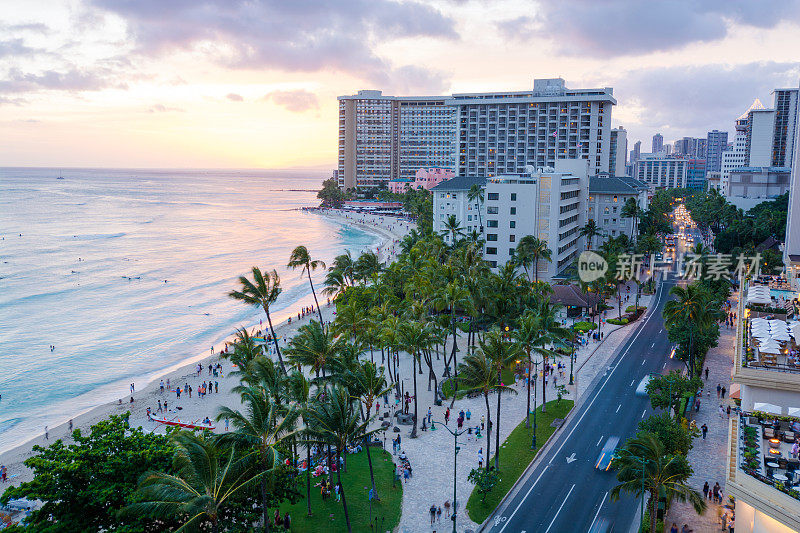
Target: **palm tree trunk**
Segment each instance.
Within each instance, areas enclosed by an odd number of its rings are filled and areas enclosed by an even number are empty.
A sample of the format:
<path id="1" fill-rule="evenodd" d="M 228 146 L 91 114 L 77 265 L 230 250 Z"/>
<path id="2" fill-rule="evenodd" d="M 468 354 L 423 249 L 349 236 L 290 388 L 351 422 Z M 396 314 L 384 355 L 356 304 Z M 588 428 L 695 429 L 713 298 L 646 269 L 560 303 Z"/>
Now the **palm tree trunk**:
<path id="1" fill-rule="evenodd" d="M 413 363 L 413 371 L 414 403 L 414 407 L 413 428 L 410 437 L 413 438 L 417 438 L 418 403 L 417 384 L 417 357 L 416 353 L 412 354 Z"/>
<path id="2" fill-rule="evenodd" d="M 270 330 L 276 350 L 276 352 L 283 374 L 287 376 L 287 372 L 281 354 L 279 346 L 279 342 L 274 330 L 269 311 L 268 307 L 264 306 L 263 308 L 267 317 Z"/>
<path id="3" fill-rule="evenodd" d="M 537 256 L 534 261 L 534 279 L 537 283 L 538 281 L 538 264 L 539 260 Z"/>
<path id="4" fill-rule="evenodd" d="M 499 471 L 499 453 L 500 447 L 499 440 L 500 418 L 501 396 L 501 391 L 498 387 L 497 394 L 497 414 L 496 418 L 497 422 L 497 426 L 495 434 L 495 449 L 496 447 L 495 456 L 495 469 Z M 498 371 L 498 383 L 499 385 L 502 381 L 501 373 Z"/>
<path id="5" fill-rule="evenodd" d="M 542 362 L 543 364 L 542 387 L 542 399 L 541 412 L 546 412 L 546 377 L 548 372 L 547 363 L 547 358 L 545 355 Z"/>
<path id="6" fill-rule="evenodd" d="M 310 443 L 307 442 L 306 445 L 307 454 L 306 477 L 307 506 L 308 516 L 312 516 L 311 505 L 311 496 L 310 498 L 311 490 L 311 448 Z"/>
<path id="7" fill-rule="evenodd" d="M 323 318 L 317 297 L 315 291 L 311 277 L 310 272 L 311 268 L 307 265 L 306 269 L 310 285 L 317 309 L 320 321 L 320 325 L 324 328 L 324 322 Z"/>
<path id="8" fill-rule="evenodd" d="M 344 489 L 341 483 L 341 468 L 338 467 L 339 459 L 341 451 L 338 445 L 337 448 L 337 478 L 340 492 L 342 500 L 343 508 L 348 532 L 352 533 L 352 529 L 350 521 L 349 516 Z"/>
<path id="9" fill-rule="evenodd" d="M 491 459 L 490 449 L 491 445 L 491 429 L 492 425 L 491 420 L 491 415 L 488 397 L 488 392 L 484 392 L 484 395 L 486 407 L 487 424 L 486 425 L 486 449 L 487 447 L 486 456 L 486 468 L 488 471 L 489 462 Z"/>
<path id="10" fill-rule="evenodd" d="M 452 330 L 453 340 L 452 357 L 452 361 L 454 372 L 454 374 L 457 374 L 457 363 L 456 359 L 457 345 L 457 338 L 455 318 L 455 310 L 453 305 L 452 307 L 451 314 Z"/>
<path id="11" fill-rule="evenodd" d="M 650 521 L 650 533 L 656 533 L 657 527 L 657 497 L 654 497 L 652 493 L 651 493 L 648 504 L 649 515 Z"/>
<path id="12" fill-rule="evenodd" d="M 530 353 L 528 353 L 528 368 L 527 391 L 527 399 L 526 422 L 526 428 L 530 428 L 530 415 L 531 393 L 531 381 L 536 378 L 532 374 L 532 365 L 531 360 Z"/>
<path id="13" fill-rule="evenodd" d="M 374 476 L 373 465 L 371 460 L 370 445 L 371 437 L 370 439 L 366 434 L 363 439 L 365 444 L 368 461 L 371 483 L 374 497 L 377 501 L 379 499 L 377 493 Z"/>

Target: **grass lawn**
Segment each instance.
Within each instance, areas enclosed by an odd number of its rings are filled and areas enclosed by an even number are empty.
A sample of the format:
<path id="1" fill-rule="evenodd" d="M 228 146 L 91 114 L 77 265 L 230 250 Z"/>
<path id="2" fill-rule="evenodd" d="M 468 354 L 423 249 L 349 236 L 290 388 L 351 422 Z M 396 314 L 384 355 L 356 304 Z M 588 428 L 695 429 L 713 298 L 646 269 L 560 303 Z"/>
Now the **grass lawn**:
<path id="1" fill-rule="evenodd" d="M 292 518 L 291 532 L 347 532 L 342 503 L 336 503 L 333 493 L 326 501 L 322 501 L 319 487 L 313 486 L 321 480 L 312 476 L 311 499 L 312 517 L 307 516 L 307 505 L 305 497 L 293 505 L 284 504 L 280 507 L 282 516 L 288 509 Z M 391 454 L 379 448 L 372 447 L 371 452 L 377 490 L 381 501 L 372 501 L 372 518 L 378 520 L 378 531 L 392 531 L 400 521 L 402 506 L 402 483 L 398 482 L 393 488 L 394 465 Z M 366 451 L 347 456 L 347 472 L 342 472 L 342 481 L 353 531 L 373 531 L 370 527 L 370 507 L 368 499 L 368 492 L 371 487 Z M 299 482 L 299 488 L 304 497 L 306 492 L 306 480 L 304 472 Z M 335 485 L 337 479 L 335 473 L 332 478 Z"/>
<path id="2" fill-rule="evenodd" d="M 547 412 L 541 413 L 541 406 L 537 406 L 537 449 L 533 451 L 530 448 L 532 437 L 532 428 L 526 428 L 524 419 L 512 432 L 501 446 L 500 467 L 500 480 L 491 493 L 486 496 L 485 502 L 481 502 L 481 496 L 474 489 L 467 503 L 467 511 L 470 519 L 479 524 L 483 522 L 499 504 L 555 430 L 550 425 L 555 418 L 565 418 L 574 405 L 572 400 L 562 399 L 559 405 L 556 400 L 547 402 Z M 490 465 L 495 460 L 493 456 Z"/>

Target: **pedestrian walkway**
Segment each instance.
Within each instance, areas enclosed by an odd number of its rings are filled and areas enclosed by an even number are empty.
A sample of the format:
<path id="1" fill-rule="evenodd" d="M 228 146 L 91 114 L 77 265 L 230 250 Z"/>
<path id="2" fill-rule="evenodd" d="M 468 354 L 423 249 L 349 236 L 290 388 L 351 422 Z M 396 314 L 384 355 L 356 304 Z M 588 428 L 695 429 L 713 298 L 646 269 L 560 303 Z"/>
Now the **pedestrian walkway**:
<path id="1" fill-rule="evenodd" d="M 725 490 L 729 420 L 727 412 L 720 416 L 720 404 L 725 412 L 728 406 L 735 407 L 729 396 L 731 381 L 735 335 L 735 327 L 729 329 L 722 323 L 718 346 L 710 350 L 706 357 L 705 366 L 709 369 L 708 380 L 703 372 L 704 390 L 699 412 L 692 412 L 691 418 L 699 428 L 704 424 L 709 428 L 705 440 L 701 435 L 693 440 L 693 448 L 689 451 L 688 459 L 694 471 L 687 484 L 702 493 L 705 481 L 712 487 L 718 482 L 722 490 L 722 505 L 727 502 L 727 494 Z M 698 515 L 689 503 L 673 502 L 665 522 L 666 532 L 674 521 L 680 528 L 686 523 L 696 532 L 721 531 L 722 506 L 706 500 L 708 507 L 703 515 Z M 727 390 L 724 399 L 717 396 L 717 385 Z"/>

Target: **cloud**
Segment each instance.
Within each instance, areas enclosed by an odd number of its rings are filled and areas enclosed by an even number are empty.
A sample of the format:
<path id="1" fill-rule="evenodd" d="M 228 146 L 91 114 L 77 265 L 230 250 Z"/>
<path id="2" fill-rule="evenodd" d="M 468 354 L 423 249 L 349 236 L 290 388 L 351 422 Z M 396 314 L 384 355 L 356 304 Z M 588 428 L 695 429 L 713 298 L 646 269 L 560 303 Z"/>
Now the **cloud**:
<path id="1" fill-rule="evenodd" d="M 277 90 L 264 95 L 263 100 L 267 101 L 271 101 L 289 111 L 299 113 L 314 109 L 318 109 L 319 103 L 315 94 L 303 89 L 297 90 Z"/>
<path id="2" fill-rule="evenodd" d="M 185 110 L 181 108 L 176 107 L 172 107 L 166 106 L 162 104 L 155 104 L 148 109 L 149 114 L 150 113 L 176 112 L 184 112 Z"/>
<path id="3" fill-rule="evenodd" d="M 240 102 L 244 101 L 244 99 L 240 94 L 234 93 L 229 93 L 225 96 L 228 100 L 236 102 Z"/>
<path id="4" fill-rule="evenodd" d="M 125 84 L 115 80 L 111 73 L 101 67 L 91 70 L 72 68 L 64 72 L 53 70 L 47 70 L 37 74 L 25 73 L 16 68 L 11 68 L 5 78 L 0 80 L 0 94 L 36 92 L 44 90 L 79 91 L 94 91 L 111 87 L 118 88 L 127 88 Z"/>
<path id="5" fill-rule="evenodd" d="M 502 36 L 509 40 L 522 41 L 528 40 L 536 29 L 536 18 L 529 16 L 521 16 L 514 18 L 496 22 L 495 25 Z"/>
<path id="6" fill-rule="evenodd" d="M 8 57 L 12 57 L 28 56 L 36 53 L 36 50 L 25 45 L 23 39 L 19 38 L 0 41 L 0 58 Z"/>
<path id="7" fill-rule="evenodd" d="M 291 72 L 340 71 L 379 84 L 391 81 L 397 74 L 397 68 L 373 51 L 380 43 L 403 38 L 457 39 L 454 21 L 435 8 L 416 1 L 372 0 L 306 0 L 298 3 L 281 0 L 128 0 L 90 0 L 92 5 L 117 15 L 127 23 L 128 31 L 139 53 L 153 56 L 179 50 L 202 50 L 226 67 L 259 69 L 272 68 Z"/>
<path id="8" fill-rule="evenodd" d="M 764 97 L 777 87 L 797 87 L 800 76 L 800 63 L 757 62 L 732 66 L 714 64 L 689 67 L 656 67 L 629 71 L 613 81 L 616 96 L 621 108 L 628 106 L 636 110 L 637 120 L 642 129 L 663 130 L 676 138 L 683 135 L 702 135 L 714 128 L 732 130 L 734 120 L 747 109 L 755 97 Z M 770 107 L 772 102 L 765 100 L 765 106 Z"/>
<path id="9" fill-rule="evenodd" d="M 537 26 L 551 36 L 558 50 L 566 54 L 605 57 L 645 54 L 650 52 L 677 49 L 692 43 L 716 41 L 725 38 L 734 26 L 740 25 L 768 29 L 783 21 L 797 20 L 800 15 L 800 0 L 704 0 L 699 2 L 694 0 L 648 1 L 636 0 L 544 0 L 537 3 Z"/>

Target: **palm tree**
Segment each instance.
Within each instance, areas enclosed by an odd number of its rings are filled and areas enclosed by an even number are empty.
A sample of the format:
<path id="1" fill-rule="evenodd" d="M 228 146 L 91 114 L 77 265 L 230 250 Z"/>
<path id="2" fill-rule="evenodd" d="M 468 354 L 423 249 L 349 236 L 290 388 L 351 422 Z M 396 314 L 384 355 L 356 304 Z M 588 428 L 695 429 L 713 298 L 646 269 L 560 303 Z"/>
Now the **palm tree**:
<path id="1" fill-rule="evenodd" d="M 505 386 L 502 380 L 502 371 L 510 367 L 514 362 L 522 353 L 519 345 L 506 339 L 500 330 L 494 329 L 485 335 L 484 340 L 479 342 L 479 351 L 483 353 L 490 362 L 495 374 L 497 398 L 497 412 L 496 416 L 497 426 L 497 430 L 495 434 L 496 441 L 495 446 L 496 450 L 495 455 L 495 468 L 499 470 L 499 458 L 500 452 L 499 441 L 501 400 L 502 392 L 506 391 L 516 393 L 515 389 Z"/>
<path id="2" fill-rule="evenodd" d="M 289 346 L 285 351 L 290 361 L 294 364 L 310 367 L 318 379 L 321 371 L 324 379 L 326 372 L 326 367 L 343 348 L 344 340 L 336 336 L 333 332 L 322 327 L 321 323 L 312 319 L 308 324 L 301 326 L 296 335 L 292 339 Z"/>
<path id="3" fill-rule="evenodd" d="M 540 341 L 555 347 L 564 347 L 565 341 L 572 338 L 573 332 L 568 329 L 563 327 L 557 319 L 556 314 L 558 308 L 552 304 L 548 298 L 540 298 L 535 310 L 539 327 L 543 330 L 545 337 Z M 542 357 L 542 361 L 545 368 L 547 367 L 548 359 L 560 355 L 552 349 L 538 351 Z M 546 387 L 545 376 L 546 372 L 542 372 L 542 412 L 546 412 Z"/>
<path id="4" fill-rule="evenodd" d="M 636 199 L 632 197 L 627 199 L 621 210 L 621 218 L 631 218 L 633 222 L 632 231 L 632 238 L 634 242 L 636 241 L 639 217 L 641 216 L 641 209 Z"/>
<path id="5" fill-rule="evenodd" d="M 699 284 L 691 284 L 687 286 L 674 285 L 669 292 L 674 299 L 666 302 L 662 313 L 667 327 L 669 328 L 688 323 L 689 337 L 689 376 L 693 377 L 696 371 L 694 358 L 693 341 L 693 336 L 696 329 L 701 329 L 711 324 L 717 315 L 709 309 L 710 296 Z"/>
<path id="6" fill-rule="evenodd" d="M 324 323 L 324 321 L 316 294 L 311 276 L 311 272 L 319 268 L 326 269 L 325 263 L 320 260 L 312 260 L 310 255 L 306 247 L 301 245 L 296 247 L 291 254 L 287 267 L 294 269 L 302 266 L 302 272 L 307 274 L 309 282 L 319 315 L 320 323 Z"/>
<path id="7" fill-rule="evenodd" d="M 324 399 L 314 402 L 312 407 L 307 413 L 309 432 L 318 443 L 331 445 L 336 449 L 337 461 L 337 475 L 348 532 L 352 531 L 344 488 L 341 482 L 341 470 L 339 466 L 340 458 L 350 442 L 360 439 L 365 435 L 377 432 L 380 428 L 370 431 L 366 430 L 370 421 L 363 421 L 355 407 L 354 402 L 346 388 L 337 386 L 327 390 L 324 395 Z"/>
<path id="8" fill-rule="evenodd" d="M 483 191 L 481 187 L 477 184 L 473 184 L 468 191 L 467 196 L 469 202 L 477 202 L 477 208 L 479 223 L 479 228 L 478 233 L 483 233 L 483 228 L 481 214 L 481 207 L 484 201 Z"/>
<path id="9" fill-rule="evenodd" d="M 298 371 L 293 371 L 287 378 L 285 386 L 285 392 L 289 400 L 293 403 L 299 414 L 305 418 L 313 399 L 311 392 L 311 384 L 302 372 Z M 307 508 L 308 516 L 312 516 L 311 503 L 311 443 L 309 440 L 307 432 L 304 430 L 298 434 L 303 438 L 306 450 L 306 490 Z"/>
<path id="10" fill-rule="evenodd" d="M 223 355 L 240 368 L 244 368 L 252 361 L 263 354 L 261 347 L 256 344 L 254 339 L 249 333 L 245 327 L 236 330 L 235 339 L 233 343 L 233 352 Z"/>
<path id="11" fill-rule="evenodd" d="M 332 269 L 327 272 L 322 293 L 327 296 L 331 297 L 335 300 L 346 291 L 350 284 L 343 271 L 338 269 Z"/>
<path id="12" fill-rule="evenodd" d="M 613 488 L 610 495 L 612 501 L 619 501 L 622 492 L 633 494 L 637 497 L 645 498 L 643 492 L 648 494 L 648 506 L 650 521 L 649 533 L 656 533 L 658 503 L 659 497 L 664 497 L 669 501 L 675 499 L 679 501 L 689 501 L 698 514 L 702 514 L 706 507 L 705 499 L 697 492 L 685 484 L 693 472 L 685 456 L 680 454 L 668 456 L 663 445 L 654 434 L 645 432 L 634 438 L 630 439 L 613 460 L 618 469 L 617 478 L 620 484 Z"/>
<path id="13" fill-rule="evenodd" d="M 265 475 L 263 471 L 254 473 L 243 461 L 237 461 L 234 447 L 221 444 L 215 437 L 205 432 L 199 435 L 186 431 L 180 431 L 172 434 L 170 438 L 175 448 L 173 463 L 174 475 L 160 472 L 146 472 L 139 482 L 136 495 L 140 502 L 129 505 L 126 510 L 136 515 L 160 518 L 185 517 L 189 518 L 180 529 L 196 528 L 210 522 L 212 532 L 217 533 L 220 529 L 220 513 L 232 498 Z"/>
<path id="14" fill-rule="evenodd" d="M 400 346 L 412 356 L 412 367 L 414 394 L 414 407 L 413 428 L 411 434 L 411 438 L 417 438 L 418 410 L 417 373 L 417 365 L 421 365 L 420 356 L 422 351 L 432 344 L 430 328 L 417 321 L 412 320 L 401 323 L 398 333 Z"/>
<path id="15" fill-rule="evenodd" d="M 372 418 L 371 410 L 377 399 L 386 394 L 391 390 L 384 375 L 384 367 L 377 367 L 373 362 L 363 362 L 353 371 L 349 372 L 350 393 L 361 401 L 361 408 L 366 410 L 362 415 L 365 421 Z M 364 445 L 366 449 L 373 493 L 378 500 L 370 449 L 370 435 L 364 434 Z"/>
<path id="16" fill-rule="evenodd" d="M 546 241 L 531 235 L 527 235 L 521 238 L 516 248 L 515 256 L 518 263 L 522 266 L 525 271 L 526 275 L 530 279 L 528 272 L 528 267 L 532 267 L 534 275 L 533 281 L 538 281 L 538 266 L 541 259 L 551 263 L 552 257 L 552 252 L 548 247 Z"/>
<path id="17" fill-rule="evenodd" d="M 519 326 L 513 333 L 514 338 L 524 351 L 526 355 L 528 370 L 526 427 L 530 428 L 530 414 L 531 386 L 538 376 L 534 374 L 532 364 L 532 354 L 537 353 L 545 358 L 554 354 L 545 346 L 553 340 L 548 333 L 542 326 L 541 316 L 534 310 L 528 310 L 525 311 L 519 322 Z"/>
<path id="18" fill-rule="evenodd" d="M 248 389 L 241 392 L 242 403 L 247 404 L 244 412 L 221 406 L 216 420 L 229 419 L 235 430 L 220 437 L 223 442 L 229 442 L 245 453 L 241 460 L 250 465 L 253 471 L 264 473 L 273 469 L 280 461 L 280 455 L 277 448 L 284 439 L 294 436 L 293 426 L 296 415 L 293 410 L 287 413 L 279 414 L 277 405 L 259 389 Z M 269 527 L 267 480 L 263 474 L 260 478 L 260 486 L 262 502 L 262 518 L 267 531 Z"/>
<path id="19" fill-rule="evenodd" d="M 365 282 L 381 271 L 382 267 L 378 255 L 370 250 L 362 253 L 359 257 L 354 266 L 354 271 L 357 278 Z"/>
<path id="20" fill-rule="evenodd" d="M 592 247 L 594 237 L 598 236 L 602 236 L 604 233 L 599 227 L 593 219 L 590 219 L 585 226 L 582 227 L 579 232 L 580 235 L 586 237 L 587 241 L 587 251 Z"/>
<path id="21" fill-rule="evenodd" d="M 280 278 L 275 269 L 263 275 L 259 268 L 254 266 L 252 270 L 254 281 L 252 282 L 243 275 L 238 278 L 241 285 L 241 291 L 230 291 L 229 296 L 234 299 L 241 301 L 247 304 L 262 308 L 266 315 L 277 355 L 283 372 L 286 373 L 285 366 L 281 354 L 279 346 L 278 338 L 275 333 L 271 319 L 270 310 L 270 306 L 276 301 L 282 290 L 280 286 Z"/>
<path id="22" fill-rule="evenodd" d="M 449 215 L 445 221 L 443 225 L 443 229 L 440 233 L 444 236 L 450 236 L 452 241 L 451 246 L 455 247 L 459 236 L 463 236 L 463 229 L 460 224 L 455 215 Z"/>
<path id="23" fill-rule="evenodd" d="M 453 368 L 456 368 L 457 337 L 456 326 L 456 310 L 459 309 L 469 310 L 472 303 L 469 293 L 458 281 L 454 280 L 449 282 L 437 292 L 431 302 L 434 308 L 439 311 L 448 310 L 450 315 L 450 320 L 452 329 L 453 345 L 451 358 Z"/>

